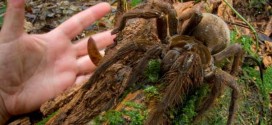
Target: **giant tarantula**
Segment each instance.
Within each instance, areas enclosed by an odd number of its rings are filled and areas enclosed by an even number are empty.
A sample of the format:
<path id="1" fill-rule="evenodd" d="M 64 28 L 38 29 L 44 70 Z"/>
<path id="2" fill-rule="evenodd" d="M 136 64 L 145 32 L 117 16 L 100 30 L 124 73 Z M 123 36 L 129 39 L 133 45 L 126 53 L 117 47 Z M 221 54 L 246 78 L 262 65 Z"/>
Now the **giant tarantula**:
<path id="1" fill-rule="evenodd" d="M 158 38 L 160 39 L 161 43 L 155 43 L 144 39 L 132 41 L 120 47 L 117 53 L 105 62 L 100 64 L 97 70 L 88 83 L 93 83 L 98 79 L 100 74 L 106 69 L 119 60 L 129 55 L 128 59 L 136 55 L 130 54 L 136 51 L 143 51 L 145 54 L 137 63 L 134 69 L 130 74 L 126 82 L 130 85 L 136 82 L 143 73 L 148 61 L 153 58 L 158 58 L 162 60 L 162 81 L 167 84 L 168 84 L 162 99 L 152 111 L 150 112 L 145 124 L 165 124 L 163 116 L 168 108 L 181 104 L 184 95 L 190 90 L 199 86 L 205 82 L 212 85 L 211 96 L 204 102 L 202 107 L 198 111 L 198 116 L 199 116 L 210 107 L 216 98 L 220 96 L 220 90 L 222 89 L 222 85 L 226 85 L 233 89 L 231 97 L 231 103 L 229 109 L 228 124 L 232 124 L 237 108 L 237 101 L 239 93 L 239 89 L 233 76 L 217 67 L 214 64 L 222 60 L 231 56 L 234 56 L 231 74 L 236 74 L 242 55 L 242 50 L 239 44 L 228 46 L 229 42 L 228 26 L 217 16 L 206 13 L 200 13 L 195 11 L 187 16 L 178 18 L 175 10 L 171 4 L 155 0 L 153 0 L 140 5 L 131 11 L 124 14 L 121 19 L 117 28 L 112 31 L 112 35 L 118 33 L 125 28 L 127 20 L 134 18 L 141 18 L 148 19 L 155 18 L 156 20 Z M 92 39 L 90 39 L 88 44 L 90 57 L 97 66 L 101 59 Z M 217 32 L 221 32 L 227 34 L 223 37 L 217 36 L 213 38 L 207 35 Z M 212 27 L 218 24 L 210 24 L 209 20 L 215 20 L 221 27 Z M 91 84 L 87 84 L 83 87 L 89 88 Z M 222 31 L 222 27 L 224 27 L 226 31 Z"/>
<path id="2" fill-rule="evenodd" d="M 144 56 L 137 62 L 135 67 L 126 80 L 127 85 L 133 85 L 140 77 L 143 73 L 148 61 L 155 58 L 161 60 L 161 72 L 162 76 L 160 80 L 167 85 L 162 99 L 149 114 L 148 118 L 145 122 L 145 124 L 165 124 L 163 116 L 167 109 L 178 105 L 182 103 L 184 95 L 190 91 L 198 87 L 204 83 L 208 83 L 212 86 L 211 95 L 206 99 L 201 108 L 198 109 L 198 117 L 205 112 L 212 104 L 216 98 L 220 96 L 220 92 L 223 85 L 226 85 L 233 89 L 232 92 L 227 125 L 233 122 L 237 108 L 237 100 L 239 96 L 239 89 L 234 77 L 230 74 L 235 74 L 237 71 L 241 62 L 242 50 L 239 44 L 235 44 L 228 46 L 229 42 L 229 30 L 225 22 L 217 16 L 207 13 L 202 13 L 194 11 L 186 16 L 177 17 L 176 11 L 171 4 L 157 0 L 153 0 L 138 6 L 134 9 L 124 14 L 120 20 L 118 27 L 113 30 L 111 34 L 116 34 L 122 31 L 126 26 L 126 21 L 133 18 L 156 19 L 157 31 L 157 35 L 161 42 L 159 43 L 141 39 L 136 39 L 120 47 L 115 55 L 101 63 L 101 56 L 96 48 L 92 39 L 90 39 L 88 44 L 89 48 L 89 54 L 94 63 L 99 66 L 88 83 L 82 87 L 87 89 L 100 78 L 99 75 L 116 62 L 133 52 L 138 51 L 144 52 Z M 215 66 L 215 64 L 230 56 L 234 56 L 231 73 L 226 72 Z M 220 36 L 210 37 L 212 33 L 220 34 Z M 133 54 L 127 58 L 133 58 Z M 214 21 L 212 23 L 208 21 Z"/>
<path id="3" fill-rule="evenodd" d="M 223 37 L 229 37 L 227 25 L 223 21 L 214 15 L 206 13 L 200 13 L 195 11 L 186 17 L 177 18 L 176 10 L 168 3 L 154 0 L 140 5 L 131 11 L 124 14 L 121 19 L 117 28 L 112 31 L 112 35 L 124 30 L 127 19 L 140 18 L 148 19 L 155 18 L 156 20 L 158 38 L 160 39 L 161 43 L 152 43 L 152 41 L 138 40 L 140 41 L 132 41 L 120 48 L 115 56 L 114 56 L 106 62 L 101 64 L 91 80 L 96 80 L 97 76 L 100 73 L 108 67 L 120 59 L 126 56 L 133 51 L 145 51 L 145 53 L 141 60 L 137 64 L 135 69 L 129 77 L 127 83 L 132 84 L 136 82 L 141 74 L 148 61 L 153 58 L 158 58 L 162 60 L 162 73 L 163 71 L 162 81 L 168 84 L 162 99 L 153 111 L 149 112 L 149 117 L 144 124 L 164 124 L 163 117 L 164 112 L 169 108 L 182 103 L 182 98 L 190 89 L 200 86 L 203 82 L 212 84 L 212 94 L 198 111 L 198 115 L 200 115 L 209 108 L 217 97 L 220 96 L 220 89 L 222 89 L 222 85 L 226 85 L 233 89 L 232 94 L 231 104 L 229 108 L 228 124 L 232 124 L 237 108 L 237 101 L 239 93 L 239 89 L 233 76 L 217 67 L 213 64 L 231 56 L 234 56 L 231 74 L 235 74 L 239 66 L 242 52 L 240 45 L 236 44 L 229 46 L 229 39 L 218 36 L 211 39 L 210 34 L 214 32 L 222 32 L 227 35 Z M 89 49 L 89 54 L 92 59 L 97 65 L 101 57 L 96 49 Z M 217 28 L 209 22 L 211 20 L 216 20 L 215 22 L 219 23 L 221 27 Z M 94 47 L 93 41 L 90 39 L 88 44 L 90 48 Z M 221 31 L 223 26 L 227 31 Z"/>

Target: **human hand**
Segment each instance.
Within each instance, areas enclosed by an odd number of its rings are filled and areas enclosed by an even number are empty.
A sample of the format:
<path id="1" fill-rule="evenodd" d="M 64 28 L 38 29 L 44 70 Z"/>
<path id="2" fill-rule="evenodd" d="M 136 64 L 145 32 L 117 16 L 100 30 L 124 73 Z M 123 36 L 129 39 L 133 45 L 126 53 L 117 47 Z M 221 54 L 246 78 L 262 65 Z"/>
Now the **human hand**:
<path id="1" fill-rule="evenodd" d="M 40 107 L 42 103 L 62 92 L 68 87 L 72 85 L 86 74 L 89 74 L 95 70 L 95 65 L 92 63 L 87 54 L 87 38 L 86 38 L 74 44 L 70 41 L 85 28 L 110 11 L 110 5 L 106 3 L 101 3 L 86 10 L 74 16 L 50 32 L 39 35 L 30 35 L 25 33 L 23 28 L 24 22 L 24 0 L 8 0 L 8 6 L 3 25 L 0 34 L 0 124 L 5 122 L 10 115 L 16 115 L 30 112 Z M 108 45 L 112 43 L 114 36 L 111 36 L 110 32 L 106 31 L 92 36 L 96 43 L 99 49 L 103 49 Z"/>

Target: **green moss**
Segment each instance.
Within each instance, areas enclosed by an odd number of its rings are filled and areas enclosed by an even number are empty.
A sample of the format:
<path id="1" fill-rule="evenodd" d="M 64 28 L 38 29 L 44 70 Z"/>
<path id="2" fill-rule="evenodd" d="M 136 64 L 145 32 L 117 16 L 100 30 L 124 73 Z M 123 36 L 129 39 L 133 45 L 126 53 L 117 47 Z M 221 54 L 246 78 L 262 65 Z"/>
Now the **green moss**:
<path id="1" fill-rule="evenodd" d="M 193 97 L 187 102 L 185 107 L 184 107 L 182 111 L 183 113 L 181 116 L 182 125 L 183 124 L 190 124 L 193 118 L 194 117 L 195 117 L 197 113 L 196 114 L 196 110 L 195 103 L 197 98 L 195 96 Z"/>
<path id="2" fill-rule="evenodd" d="M 209 88 L 207 84 L 206 84 L 197 89 L 197 91 L 192 95 L 187 97 L 186 101 L 185 99 L 184 107 L 181 108 L 181 113 L 180 115 L 179 111 L 175 113 L 177 115 L 174 121 L 174 124 L 177 125 L 188 125 L 192 124 L 193 119 L 197 114 L 196 110 L 198 106 L 202 103 L 204 99 L 207 95 L 209 91 Z"/>
<path id="3" fill-rule="evenodd" d="M 272 78 L 271 80 L 272 72 L 272 67 L 268 67 L 265 72 L 264 76 L 264 80 L 265 88 L 266 88 L 268 92 L 272 92 Z"/>
<path id="4" fill-rule="evenodd" d="M 246 76 L 242 76 L 241 78 L 246 79 L 250 79 L 256 82 L 259 89 L 263 95 L 264 97 L 268 98 L 268 92 L 271 92 L 272 90 L 272 83 L 271 85 L 272 81 L 271 77 L 272 75 L 272 67 L 268 67 L 265 72 L 264 75 L 264 80 L 263 84 L 259 75 L 259 71 L 255 69 L 252 67 L 245 66 L 244 68 L 243 66 L 243 72 L 244 72 Z M 269 101 L 268 99 L 267 101 Z"/>
<path id="5" fill-rule="evenodd" d="M 105 116 L 105 117 L 110 125 L 119 125 L 124 123 L 125 121 L 122 116 L 122 113 L 117 111 L 108 111 Z"/>
<path id="6" fill-rule="evenodd" d="M 100 125 L 107 120 L 105 119 L 104 115 L 99 115 L 97 116 L 88 123 L 90 125 Z"/>
<path id="7" fill-rule="evenodd" d="M 126 108 L 120 111 L 108 111 L 105 113 L 100 115 L 95 118 L 90 123 L 94 125 L 98 125 L 102 124 L 107 121 L 110 125 L 120 125 L 129 123 L 129 125 L 142 125 L 147 116 L 147 113 L 146 108 L 143 104 L 139 104 L 134 102 L 124 102 L 124 105 L 129 108 Z M 123 118 L 126 117 L 126 120 Z"/>
<path id="8" fill-rule="evenodd" d="M 237 35 L 238 35 L 236 31 L 231 31 L 230 34 L 230 40 L 231 44 L 232 44 L 236 43 L 237 39 Z"/>
<path id="9" fill-rule="evenodd" d="M 124 102 L 124 105 L 138 110 L 144 109 L 144 105 L 133 102 L 127 101 L 129 102 Z"/>
<path id="10" fill-rule="evenodd" d="M 214 120 L 213 118 L 209 124 L 210 125 L 222 125 L 227 124 L 225 122 L 225 118 L 222 117 L 224 116 L 216 116 L 218 117 L 214 117 Z"/>
<path id="11" fill-rule="evenodd" d="M 46 123 L 47 122 L 48 122 L 50 118 L 51 118 L 58 113 L 57 112 L 57 111 L 49 115 L 45 118 L 41 119 L 43 120 L 39 122 L 35 125 L 45 125 Z"/>
<path id="12" fill-rule="evenodd" d="M 252 38 L 248 36 L 242 36 L 237 39 L 238 40 L 238 44 L 239 42 L 242 46 L 244 51 L 245 51 L 249 54 L 251 55 L 255 55 L 256 54 L 252 51 L 251 44 L 252 46 L 254 42 Z"/>
<path id="13" fill-rule="evenodd" d="M 131 111 L 125 110 L 127 111 L 123 111 L 124 115 L 129 116 L 130 120 L 129 125 L 142 125 L 145 119 L 146 119 L 147 113 L 148 112 L 144 112 L 144 113 L 143 115 L 140 111 L 136 110 L 129 110 Z"/>
<path id="14" fill-rule="evenodd" d="M 157 87 L 153 86 L 148 86 L 144 89 L 144 93 L 147 99 L 148 100 L 152 98 L 156 98 L 159 97 L 159 93 Z"/>
<path id="15" fill-rule="evenodd" d="M 144 74 L 148 79 L 148 81 L 154 83 L 158 81 L 159 79 L 160 67 L 161 63 L 160 60 L 158 60 L 152 59 L 154 60 L 150 60 L 148 63 L 148 65 L 144 73 Z"/>
<path id="16" fill-rule="evenodd" d="M 254 40 L 249 36 L 244 35 L 240 36 L 238 36 L 237 32 L 233 31 L 232 30 L 230 36 L 231 44 L 236 43 L 237 43 L 241 44 L 244 51 L 248 54 L 254 57 L 258 57 L 254 51 L 253 51 L 251 47 L 254 43 Z"/>
<path id="17" fill-rule="evenodd" d="M 147 115 L 147 111 L 145 111 L 145 106 L 143 104 L 139 104 L 134 102 L 125 102 L 124 104 L 129 107 L 133 109 L 128 110 L 124 110 L 123 112 L 125 116 L 126 115 L 130 117 L 130 125 L 139 125 L 143 124 L 144 120 L 145 120 Z"/>
<path id="18" fill-rule="evenodd" d="M 131 2 L 131 6 L 134 7 L 143 1 L 141 0 L 132 0 Z"/>
<path id="19" fill-rule="evenodd" d="M 245 66 L 244 68 L 243 66 L 243 71 L 244 75 L 241 77 L 240 81 L 244 82 L 246 85 L 248 80 L 255 81 L 256 85 L 254 86 L 257 86 L 259 93 L 256 94 L 261 94 L 258 96 L 262 96 L 258 99 L 260 99 L 259 105 L 262 105 L 263 107 L 262 111 L 264 115 L 261 121 L 265 123 L 267 120 L 264 119 L 270 119 L 267 117 L 271 117 L 271 113 L 269 113 L 269 105 L 270 101 L 269 96 L 269 92 L 271 92 L 272 90 L 272 84 L 271 86 L 272 81 L 271 77 L 272 73 L 272 67 L 268 67 L 264 74 L 264 82 L 262 82 L 260 77 L 259 75 L 259 71 L 253 68 L 254 67 Z"/>
<path id="20" fill-rule="evenodd" d="M 200 87 L 196 92 L 196 95 L 198 98 L 196 102 L 196 105 L 200 105 L 207 96 L 209 94 L 210 90 L 208 83 L 206 83 Z"/>
<path id="21" fill-rule="evenodd" d="M 126 102 L 123 104 L 133 109 L 127 110 L 122 111 L 124 115 L 129 116 L 130 120 L 130 121 L 129 125 L 142 125 L 144 121 L 147 117 L 147 113 L 146 108 L 143 104 L 139 104 L 134 102 Z"/>
<path id="22" fill-rule="evenodd" d="M 255 8 L 259 10 L 262 9 L 264 9 L 264 7 L 267 3 L 267 0 L 251 0 L 249 1 L 250 5 L 250 8 Z"/>
<path id="23" fill-rule="evenodd" d="M 124 124 L 125 122 L 124 118 L 122 117 L 122 113 L 118 111 L 110 110 L 111 111 L 107 111 L 107 112 L 96 117 L 88 124 L 95 125 L 100 125 L 107 121 L 109 123 L 107 124 L 113 125 L 117 125 Z"/>

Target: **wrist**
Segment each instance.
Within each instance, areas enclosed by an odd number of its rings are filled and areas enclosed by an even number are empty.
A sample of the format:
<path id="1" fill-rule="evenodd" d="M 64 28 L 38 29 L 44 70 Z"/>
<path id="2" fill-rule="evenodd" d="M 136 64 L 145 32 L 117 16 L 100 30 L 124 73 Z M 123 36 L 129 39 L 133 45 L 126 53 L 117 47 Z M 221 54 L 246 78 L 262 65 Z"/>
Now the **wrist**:
<path id="1" fill-rule="evenodd" d="M 0 94 L 0 125 L 4 124 L 9 120 L 10 116 L 6 109 L 6 107 L 3 99 Z"/>

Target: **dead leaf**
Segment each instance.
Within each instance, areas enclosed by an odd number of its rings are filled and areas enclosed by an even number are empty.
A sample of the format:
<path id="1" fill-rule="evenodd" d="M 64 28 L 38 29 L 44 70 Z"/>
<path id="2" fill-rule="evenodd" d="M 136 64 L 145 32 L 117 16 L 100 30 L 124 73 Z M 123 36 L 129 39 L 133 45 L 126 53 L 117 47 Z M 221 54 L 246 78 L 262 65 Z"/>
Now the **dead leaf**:
<path id="1" fill-rule="evenodd" d="M 230 7 L 228 7 L 226 3 L 222 0 L 221 5 L 219 5 L 217 14 L 219 14 L 217 15 L 225 20 L 232 20 L 232 9 L 231 11 Z M 231 5 L 233 5 L 233 1 L 231 0 L 225 0 Z"/>
<path id="2" fill-rule="evenodd" d="M 266 68 L 267 67 L 268 67 L 272 65 L 272 57 L 270 56 L 264 56 L 263 58 L 263 62 Z"/>
<path id="3" fill-rule="evenodd" d="M 25 31 L 28 32 L 29 32 L 34 29 L 33 24 L 32 23 L 25 20 L 24 27 Z"/>
<path id="4" fill-rule="evenodd" d="M 265 34 L 271 38 L 272 36 L 272 18 L 271 16 L 269 21 L 270 22 L 268 22 L 265 30 Z"/>
<path id="5" fill-rule="evenodd" d="M 268 54 L 272 54 L 272 43 L 270 42 L 265 42 L 265 46 L 264 50 L 265 48 L 265 53 Z"/>
<path id="6" fill-rule="evenodd" d="M 258 33 L 258 36 L 259 40 L 263 41 L 264 43 L 264 41 L 271 42 L 272 42 L 272 38 L 271 38 L 265 34 L 261 33 Z"/>

